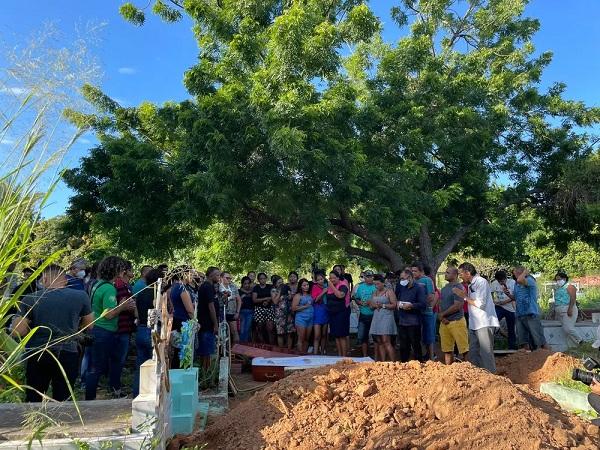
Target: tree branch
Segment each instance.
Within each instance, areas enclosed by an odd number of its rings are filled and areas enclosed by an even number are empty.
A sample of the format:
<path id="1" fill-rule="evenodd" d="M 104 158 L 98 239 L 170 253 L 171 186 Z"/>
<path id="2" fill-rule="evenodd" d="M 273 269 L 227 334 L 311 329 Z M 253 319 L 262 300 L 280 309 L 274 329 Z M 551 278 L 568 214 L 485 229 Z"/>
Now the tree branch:
<path id="1" fill-rule="evenodd" d="M 419 252 L 422 258 L 426 263 L 430 265 L 434 263 L 433 250 L 432 248 L 431 237 L 429 233 L 428 225 L 425 221 L 420 227 L 419 240 Z"/>
<path id="2" fill-rule="evenodd" d="M 298 222 L 292 223 L 285 223 L 275 216 L 264 211 L 251 206 L 247 203 L 243 203 L 243 208 L 251 220 L 253 220 L 262 225 L 270 225 L 284 232 L 292 232 L 304 229 L 304 224 Z"/>
<path id="3" fill-rule="evenodd" d="M 395 270 L 402 268 L 403 262 L 402 258 L 398 254 L 382 237 L 368 231 L 364 225 L 352 221 L 344 210 L 338 211 L 340 218 L 330 218 L 329 220 L 331 224 L 348 232 L 355 235 L 372 245 L 377 255 L 378 255 L 387 261 L 387 264 L 390 269 Z"/>
<path id="4" fill-rule="evenodd" d="M 469 231 L 475 226 L 477 222 L 473 222 L 467 225 L 463 225 L 459 227 L 450 239 L 449 238 L 432 260 L 435 269 L 439 268 L 439 267 L 450 253 L 452 252 L 455 247 L 462 239 L 466 234 Z"/>
<path id="5" fill-rule="evenodd" d="M 364 249 L 352 246 L 352 245 L 346 242 L 332 230 L 328 232 L 349 255 L 363 258 L 368 259 L 374 262 L 377 262 L 383 265 L 387 266 L 391 263 L 384 257 L 374 252 Z"/>

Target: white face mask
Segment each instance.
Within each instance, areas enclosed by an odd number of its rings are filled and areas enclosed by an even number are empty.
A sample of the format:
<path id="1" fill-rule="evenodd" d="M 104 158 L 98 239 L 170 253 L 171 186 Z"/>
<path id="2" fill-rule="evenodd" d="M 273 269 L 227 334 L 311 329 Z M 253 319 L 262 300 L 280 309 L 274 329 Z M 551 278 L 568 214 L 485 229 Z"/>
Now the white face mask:
<path id="1" fill-rule="evenodd" d="M 405 280 L 402 280 L 398 283 L 402 286 L 407 286 L 409 284 L 409 280 L 403 279 Z"/>
<path id="2" fill-rule="evenodd" d="M 556 283 L 559 287 L 563 287 L 566 283 L 566 280 L 561 279 L 556 282 Z"/>
<path id="3" fill-rule="evenodd" d="M 82 279 L 84 278 L 86 274 L 85 270 L 81 270 L 77 272 L 75 276 L 80 279 Z"/>

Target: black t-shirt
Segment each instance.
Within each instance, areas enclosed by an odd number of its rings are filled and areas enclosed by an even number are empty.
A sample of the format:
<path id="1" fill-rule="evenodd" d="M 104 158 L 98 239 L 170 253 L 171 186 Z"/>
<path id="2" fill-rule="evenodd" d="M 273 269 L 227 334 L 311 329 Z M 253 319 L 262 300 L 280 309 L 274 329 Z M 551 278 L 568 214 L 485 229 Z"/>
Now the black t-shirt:
<path id="1" fill-rule="evenodd" d="M 242 303 L 241 305 L 241 309 L 249 310 L 253 310 L 255 306 L 254 305 L 252 297 L 252 291 L 248 292 L 246 292 L 241 289 L 239 289 L 239 293 L 241 298 Z"/>
<path id="2" fill-rule="evenodd" d="M 270 284 L 266 284 L 264 288 L 257 284 L 253 289 L 253 293 L 257 293 L 257 298 L 264 298 L 266 297 L 271 298 L 271 291 L 272 287 Z M 263 306 L 262 304 L 258 304 L 257 306 Z"/>
<path id="3" fill-rule="evenodd" d="M 345 297 L 339 298 L 333 293 L 327 293 L 327 307 L 328 311 L 333 312 L 339 312 L 346 307 L 345 302 Z M 343 285 L 337 289 L 345 294 L 347 294 L 349 290 L 347 286 Z"/>
<path id="4" fill-rule="evenodd" d="M 214 325 L 209 312 L 209 304 L 216 302 L 216 291 L 212 282 L 206 281 L 198 288 L 198 300 L 197 319 L 202 331 L 213 331 Z"/>
<path id="5" fill-rule="evenodd" d="M 33 335 L 26 345 L 28 349 L 43 347 L 50 342 L 52 350 L 59 351 L 77 352 L 77 344 L 72 336 L 78 331 L 81 318 L 92 313 L 89 296 L 84 291 L 67 288 L 39 290 L 32 294 L 25 296 L 20 304 L 18 316 L 29 318 L 31 328 L 40 327 Z M 55 341 L 68 337 L 68 339 L 59 343 Z"/>
<path id="6" fill-rule="evenodd" d="M 144 289 L 135 296 L 136 307 L 138 314 L 138 319 L 139 325 L 143 326 L 147 326 L 148 310 L 153 308 L 154 294 L 154 289 Z"/>

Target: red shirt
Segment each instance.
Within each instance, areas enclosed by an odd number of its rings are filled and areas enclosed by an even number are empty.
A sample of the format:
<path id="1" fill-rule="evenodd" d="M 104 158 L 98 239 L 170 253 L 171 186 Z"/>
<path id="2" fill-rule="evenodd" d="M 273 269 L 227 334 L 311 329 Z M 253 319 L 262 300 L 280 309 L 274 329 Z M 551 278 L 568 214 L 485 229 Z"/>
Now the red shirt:
<path id="1" fill-rule="evenodd" d="M 118 317 L 118 324 L 117 333 L 123 334 L 127 333 L 131 333 L 135 331 L 135 314 L 131 311 L 122 311 Z M 122 280 L 121 278 L 117 278 L 114 283 L 117 293 L 116 297 L 117 299 L 117 304 L 119 304 L 131 297 L 132 293 L 130 285 Z"/>

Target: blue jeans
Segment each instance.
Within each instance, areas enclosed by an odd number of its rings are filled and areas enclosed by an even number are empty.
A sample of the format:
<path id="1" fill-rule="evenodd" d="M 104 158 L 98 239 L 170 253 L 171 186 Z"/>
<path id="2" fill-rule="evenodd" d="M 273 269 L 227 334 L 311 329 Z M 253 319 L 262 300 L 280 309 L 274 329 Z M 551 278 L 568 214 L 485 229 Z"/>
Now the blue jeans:
<path id="1" fill-rule="evenodd" d="M 532 314 L 517 317 L 517 334 L 520 346 L 528 344 L 531 350 L 543 347 L 546 343 L 546 341 L 539 316 Z"/>
<path id="2" fill-rule="evenodd" d="M 251 332 L 254 315 L 254 311 L 249 309 L 240 309 L 240 342 L 250 342 L 250 332 Z"/>
<path id="3" fill-rule="evenodd" d="M 152 358 L 151 329 L 145 326 L 138 326 L 136 334 L 135 345 L 136 343 L 136 366 L 133 390 L 133 396 L 137 397 L 139 393 L 140 367 L 144 362 Z"/>
<path id="4" fill-rule="evenodd" d="M 517 350 L 516 327 L 516 316 L 514 312 L 509 311 L 504 308 L 500 306 L 496 305 L 495 308 L 498 320 L 500 321 L 505 318 L 508 331 L 508 345 L 509 349 Z"/>
<path id="5" fill-rule="evenodd" d="M 361 313 L 359 316 L 358 328 L 357 333 L 357 339 L 359 344 L 369 344 L 369 334 L 372 321 L 374 315 L 366 315 Z"/>
<path id="6" fill-rule="evenodd" d="M 116 357 L 118 361 L 118 387 L 115 389 L 120 389 L 121 385 L 121 377 L 122 373 L 127 357 L 129 348 L 130 334 L 128 333 L 116 333 L 116 344 L 114 350 Z"/>
<path id="7" fill-rule="evenodd" d="M 82 385 L 86 383 L 86 379 L 87 373 L 91 370 L 92 362 L 92 346 L 86 346 L 83 351 L 83 356 L 81 361 L 80 376 Z"/>
<path id="8" fill-rule="evenodd" d="M 86 378 L 86 389 L 85 400 L 95 400 L 96 396 L 96 392 L 100 376 L 102 374 L 109 371 L 109 386 L 114 390 L 120 389 L 120 370 L 119 372 L 120 363 L 119 356 L 115 349 L 118 346 L 116 333 L 97 326 L 91 331 L 95 341 L 91 347 L 92 357 L 92 366 L 88 370 Z"/>

